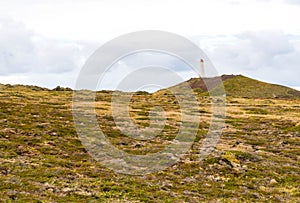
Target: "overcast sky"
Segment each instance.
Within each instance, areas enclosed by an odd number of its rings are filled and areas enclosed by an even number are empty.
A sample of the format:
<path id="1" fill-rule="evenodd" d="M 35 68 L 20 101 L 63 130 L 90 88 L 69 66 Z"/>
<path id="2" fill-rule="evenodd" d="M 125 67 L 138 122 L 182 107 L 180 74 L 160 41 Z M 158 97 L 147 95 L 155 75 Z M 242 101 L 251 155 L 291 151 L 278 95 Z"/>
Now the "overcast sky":
<path id="1" fill-rule="evenodd" d="M 220 74 L 241 74 L 268 82 L 280 84 L 300 89 L 300 0 L 187 0 L 181 1 L 155 0 L 43 0 L 0 0 L 0 83 L 37 85 L 52 88 L 58 85 L 74 87 L 78 73 L 86 60 L 93 52 L 105 42 L 126 33 L 142 30 L 160 30 L 172 32 L 188 38 L 201 47 L 211 60 Z M 104 87 L 108 89 L 116 86 L 115 81 L 128 70 L 137 65 L 142 61 L 151 59 L 161 61 L 162 57 L 157 55 L 140 54 L 136 64 L 132 57 L 117 64 L 115 74 L 111 74 Z M 185 79 L 198 76 L 193 72 L 183 71 L 175 65 L 183 65 L 170 60 L 163 62 L 175 70 L 181 70 Z M 121 67 L 124 71 L 119 71 Z"/>

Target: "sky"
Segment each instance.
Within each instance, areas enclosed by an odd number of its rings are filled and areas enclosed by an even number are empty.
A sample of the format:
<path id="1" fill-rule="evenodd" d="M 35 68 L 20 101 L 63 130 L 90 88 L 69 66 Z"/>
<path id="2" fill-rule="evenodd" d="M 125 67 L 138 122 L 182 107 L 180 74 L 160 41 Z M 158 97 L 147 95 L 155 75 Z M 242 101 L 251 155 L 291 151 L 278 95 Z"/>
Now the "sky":
<path id="1" fill-rule="evenodd" d="M 132 32 L 144 30 L 160 30 L 174 33 L 187 38 L 199 46 L 207 55 L 213 63 L 219 74 L 240 74 L 264 81 L 288 86 L 300 90 L 300 0 L 181 0 L 177 1 L 163 0 L 67 0 L 0 0 L 0 83 L 36 85 L 51 88 L 61 86 L 74 87 L 80 70 L 91 55 L 104 43 L 117 37 Z M 121 78 L 137 66 L 142 66 L 141 62 L 151 60 L 159 62 L 182 75 L 184 80 L 193 77 L 197 77 L 197 73 L 190 71 L 187 67 L 173 59 L 157 54 L 141 53 L 134 58 L 128 57 L 117 63 L 113 70 L 113 74 L 108 74 L 102 89 L 114 89 Z"/>

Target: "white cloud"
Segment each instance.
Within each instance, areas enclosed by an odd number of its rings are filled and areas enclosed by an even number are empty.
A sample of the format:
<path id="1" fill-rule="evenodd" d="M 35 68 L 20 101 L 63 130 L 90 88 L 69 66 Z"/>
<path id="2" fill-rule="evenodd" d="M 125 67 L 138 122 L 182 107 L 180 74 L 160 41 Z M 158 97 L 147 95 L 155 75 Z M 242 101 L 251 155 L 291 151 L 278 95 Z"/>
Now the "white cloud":
<path id="1" fill-rule="evenodd" d="M 268 82 L 279 83 L 291 86 L 297 86 L 299 82 L 300 71 L 299 67 L 300 61 L 300 37 L 288 35 L 278 31 L 259 31 L 257 32 L 248 32 L 229 37 L 220 37 L 218 41 L 215 37 L 215 48 L 208 50 L 209 55 L 221 73 L 242 73 Z"/>
<path id="2" fill-rule="evenodd" d="M 45 74 L 52 73 L 67 73 L 80 68 L 85 60 L 92 52 L 95 46 L 87 43 L 72 41 L 47 39 L 26 28 L 22 23 L 16 22 L 10 19 L 1 19 L 0 22 L 1 27 L 0 30 L 0 75 L 7 75 L 32 72 L 36 74 L 37 73 Z"/>
<path id="3" fill-rule="evenodd" d="M 0 31 L 0 74 L 6 74 L 20 72 L 26 72 L 31 69 L 30 65 L 34 57 L 34 46 L 31 40 L 32 33 L 28 30 L 23 27 L 25 26 L 20 23 L 17 23 L 10 20 L 2 20 L 0 23 L 1 26 Z"/>
<path id="4" fill-rule="evenodd" d="M 300 0 L 285 0 L 286 2 L 294 4 L 300 4 Z"/>
<path id="5" fill-rule="evenodd" d="M 100 43 L 114 38 L 122 34 L 140 30 L 164 30 L 190 37 L 196 41 L 200 41 L 200 47 L 204 49 L 215 64 L 220 73 L 242 73 L 262 80 L 294 86 L 300 86 L 299 78 L 300 32 L 299 26 L 300 14 L 299 0 L 211 0 L 163 1 L 131 0 L 125 1 L 95 0 L 53 1 L 21 0 L 0 1 L 0 83 L 30 83 L 45 86 L 61 85 L 72 86 L 76 78 L 76 74 L 85 60 Z M 157 59 L 159 63 L 164 61 L 176 71 L 181 71 L 181 64 L 163 58 Z M 127 67 L 138 65 L 145 60 L 135 58 L 132 62 L 126 61 Z"/>
<path id="6" fill-rule="evenodd" d="M 198 74 L 188 65 L 179 59 L 173 56 L 164 53 L 154 52 L 147 52 L 140 52 L 127 56 L 119 61 L 115 64 L 109 70 L 105 72 L 103 77 L 99 86 L 100 89 L 108 89 L 113 90 L 117 89 L 127 91 L 134 91 L 139 90 L 139 88 L 146 84 L 151 84 L 149 85 L 156 86 L 151 88 L 153 90 L 157 90 L 158 87 L 162 88 L 172 86 L 189 79 L 192 77 L 197 77 Z"/>
<path id="7" fill-rule="evenodd" d="M 288 33 L 300 34 L 298 26 L 300 15 L 300 7 L 278 0 L 267 1 L 259 0 L 214 0 L 210 1 L 204 0 L 171 1 L 167 0 L 163 1 L 133 0 L 124 1 L 116 0 L 112 1 L 108 0 L 91 0 L 81 1 L 77 0 L 73 1 L 64 0 L 58 1 L 52 1 L 48 0 L 42 1 L 27 0 L 21 1 L 11 0 L 13 1 L 0 1 L 0 16 L 5 15 L 23 22 L 36 33 L 49 38 L 61 38 L 71 40 L 84 40 L 105 41 L 118 36 L 122 34 L 139 30 L 146 30 L 150 29 L 170 31 L 187 36 L 198 35 L 207 35 L 234 34 L 248 30 L 253 31 L 261 29 L 282 29 Z"/>

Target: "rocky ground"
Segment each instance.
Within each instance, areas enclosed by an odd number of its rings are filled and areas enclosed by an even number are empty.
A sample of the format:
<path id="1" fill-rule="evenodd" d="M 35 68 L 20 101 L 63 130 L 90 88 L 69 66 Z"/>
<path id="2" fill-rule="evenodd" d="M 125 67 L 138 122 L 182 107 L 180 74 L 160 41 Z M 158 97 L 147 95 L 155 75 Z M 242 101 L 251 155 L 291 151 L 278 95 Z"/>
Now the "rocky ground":
<path id="1" fill-rule="evenodd" d="M 273 98 L 263 99 L 227 97 L 226 118 L 222 136 L 212 153 L 203 160 L 199 160 L 199 153 L 210 124 L 211 112 L 211 100 L 207 97 L 198 94 L 199 106 L 198 111 L 193 110 L 192 114 L 199 114 L 201 118 L 200 126 L 194 143 L 187 155 L 178 162 L 164 170 L 146 175 L 134 176 L 116 173 L 93 159 L 82 144 L 76 132 L 73 121 L 72 110 L 72 91 L 51 91 L 35 87 L 13 86 L 2 86 L 0 95 L 0 200 L 6 202 L 146 202 L 300 202 L 300 189 L 299 185 L 300 175 L 300 99 L 283 99 Z M 136 124 L 146 128 L 149 124 L 148 110 L 153 106 L 160 105 L 167 113 L 168 118 L 162 132 L 150 141 L 135 140 L 126 136 L 116 127 L 111 113 L 110 102 L 112 93 L 108 91 L 97 92 L 95 107 L 100 128 L 115 147 L 128 153 L 143 155 L 158 152 L 174 138 L 180 126 L 180 111 L 174 97 L 166 91 L 161 91 L 153 95 L 142 92 L 136 93 L 131 100 L 130 109 L 130 114 Z"/>

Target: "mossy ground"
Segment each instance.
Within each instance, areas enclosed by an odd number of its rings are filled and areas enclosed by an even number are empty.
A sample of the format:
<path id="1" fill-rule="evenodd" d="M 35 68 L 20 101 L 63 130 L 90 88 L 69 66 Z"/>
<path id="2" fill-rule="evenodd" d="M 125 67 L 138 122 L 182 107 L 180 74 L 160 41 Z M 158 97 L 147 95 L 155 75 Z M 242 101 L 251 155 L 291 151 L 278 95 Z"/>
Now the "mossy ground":
<path id="1" fill-rule="evenodd" d="M 162 171 L 142 176 L 133 176 L 117 174 L 95 161 L 87 152 L 77 136 L 74 126 L 71 108 L 72 102 L 72 92 L 66 91 L 51 91 L 20 86 L 11 87 L 2 85 L 0 93 L 0 200 L 6 202 L 218 202 L 300 202 L 299 186 L 300 174 L 299 158 L 300 154 L 300 99 L 252 99 L 228 97 L 226 125 L 221 139 L 212 154 L 202 161 L 198 159 L 198 152 L 209 126 L 210 112 L 210 102 L 208 98 L 199 97 L 202 120 L 195 143 L 187 156 L 174 165 Z M 137 141 L 123 135 L 115 126 L 111 113 L 110 104 L 111 92 L 103 91 L 97 94 L 96 110 L 100 127 L 107 135 L 113 145 L 130 153 L 139 154 L 152 153 L 158 151 L 174 137 L 178 130 L 178 121 L 180 117 L 178 106 L 173 97 L 164 92 L 160 92 L 153 96 L 142 92 L 134 95 L 131 107 L 131 115 L 139 126 L 145 127 L 149 124 L 148 111 L 152 105 L 160 104 L 167 112 L 168 118 L 165 129 L 154 139 L 150 141 Z"/>

